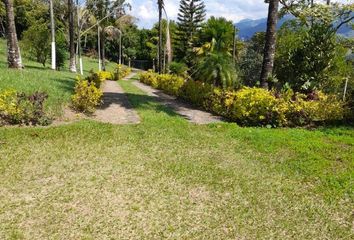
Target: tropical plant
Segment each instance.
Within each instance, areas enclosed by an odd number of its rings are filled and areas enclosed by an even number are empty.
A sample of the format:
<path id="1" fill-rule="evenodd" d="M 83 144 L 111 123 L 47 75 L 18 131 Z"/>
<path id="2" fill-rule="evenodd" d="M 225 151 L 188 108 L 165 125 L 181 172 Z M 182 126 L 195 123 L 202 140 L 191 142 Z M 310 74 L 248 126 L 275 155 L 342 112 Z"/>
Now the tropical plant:
<path id="1" fill-rule="evenodd" d="M 237 76 L 234 62 L 231 55 L 232 49 L 234 29 L 233 23 L 223 18 L 219 18 L 211 17 L 203 27 L 200 34 L 200 40 L 203 44 L 201 48 L 196 48 L 197 56 L 198 54 L 197 69 L 194 76 L 198 80 L 207 82 L 211 84 L 225 88 L 230 87 L 237 87 Z"/>
<path id="2" fill-rule="evenodd" d="M 196 45 L 196 35 L 200 29 L 205 19 L 206 15 L 205 5 L 203 0 L 181 0 L 180 5 L 178 16 L 178 29 L 176 39 L 178 43 L 175 53 L 176 60 L 185 62 L 189 66 L 193 65 L 193 49 Z"/>
<path id="3" fill-rule="evenodd" d="M 193 77 L 198 80 L 206 82 L 214 85 L 215 86 L 219 86 L 225 88 L 236 88 L 238 85 L 238 79 L 235 67 L 232 59 L 230 55 L 222 52 L 214 51 L 212 46 L 211 51 L 205 54 L 205 56 L 201 57 L 197 65 L 197 69 Z"/>

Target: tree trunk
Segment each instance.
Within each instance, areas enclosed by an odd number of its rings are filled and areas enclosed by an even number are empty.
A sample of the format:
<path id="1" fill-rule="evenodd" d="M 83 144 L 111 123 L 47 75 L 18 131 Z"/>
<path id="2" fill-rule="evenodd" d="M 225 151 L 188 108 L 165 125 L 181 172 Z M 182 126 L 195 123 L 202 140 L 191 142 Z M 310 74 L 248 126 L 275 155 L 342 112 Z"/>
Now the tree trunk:
<path id="1" fill-rule="evenodd" d="M 8 67 L 11 68 L 15 68 L 20 69 L 24 66 L 22 66 L 22 61 L 17 36 L 15 23 L 14 16 L 13 4 L 13 0 L 5 0 L 7 19 L 7 45 L 8 57 L 7 55 L 8 63 Z"/>
<path id="2" fill-rule="evenodd" d="M 74 15 L 73 0 L 68 0 L 68 4 L 69 20 L 69 45 L 70 59 L 69 68 L 71 72 L 76 72 L 75 45 L 74 39 L 75 35 L 74 22 Z"/>
<path id="3" fill-rule="evenodd" d="M 102 70 L 105 71 L 106 71 L 105 58 L 105 27 L 102 27 L 101 34 L 101 39 L 100 37 L 101 43 L 101 50 Z"/>
<path id="4" fill-rule="evenodd" d="M 158 71 L 161 75 L 162 71 L 163 58 L 162 53 L 162 10 L 163 6 L 162 4 L 162 0 L 158 0 L 159 18 L 159 35 L 158 52 L 158 61 L 159 59 L 158 66 Z"/>
<path id="5" fill-rule="evenodd" d="M 327 5 L 330 5 L 330 0 L 325 1 L 327 2 Z"/>
<path id="6" fill-rule="evenodd" d="M 278 10 L 279 0 L 270 0 L 269 3 L 268 16 L 267 23 L 267 27 L 265 43 L 263 63 L 262 66 L 261 78 L 260 82 L 262 87 L 268 89 L 268 79 L 272 74 L 274 64 L 274 60 L 276 40 L 276 28 L 278 17 Z"/>

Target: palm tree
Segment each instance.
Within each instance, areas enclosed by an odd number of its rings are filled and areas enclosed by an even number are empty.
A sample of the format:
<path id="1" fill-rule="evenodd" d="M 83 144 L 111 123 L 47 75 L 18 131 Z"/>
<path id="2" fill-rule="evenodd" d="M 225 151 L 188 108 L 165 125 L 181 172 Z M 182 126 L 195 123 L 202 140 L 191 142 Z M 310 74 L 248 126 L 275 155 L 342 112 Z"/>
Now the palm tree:
<path id="1" fill-rule="evenodd" d="M 14 16 L 13 4 L 13 0 L 5 0 L 6 11 L 7 21 L 7 37 L 8 59 L 8 67 L 11 68 L 15 68 L 20 69 L 24 66 L 22 66 L 22 61 L 17 36 L 15 23 Z"/>
<path id="2" fill-rule="evenodd" d="M 158 72 L 161 73 L 162 73 L 162 30 L 162 13 L 164 6 L 164 1 L 162 0 L 158 0 L 159 19 L 159 34 L 158 51 Z"/>
<path id="3" fill-rule="evenodd" d="M 73 0 L 68 0 L 68 4 L 69 22 L 69 43 L 70 59 L 69 68 L 71 72 L 76 72 L 76 68 L 75 49 L 75 44 L 74 39 L 75 35 L 74 20 L 74 6 Z"/>
<path id="4" fill-rule="evenodd" d="M 268 80 L 269 78 L 272 74 L 274 63 L 275 48 L 276 40 L 276 28 L 278 17 L 278 12 L 279 0 L 266 0 L 267 3 L 269 3 L 268 14 L 267 24 L 267 28 L 265 42 L 264 54 L 260 82 L 262 87 L 268 89 Z"/>
<path id="5" fill-rule="evenodd" d="M 205 43 L 202 47 L 195 49 L 198 57 L 198 61 L 195 74 L 196 79 L 201 80 L 219 87 L 228 88 L 236 87 L 238 78 L 231 52 L 233 47 L 233 41 L 234 27 L 232 22 L 228 21 L 224 18 L 219 18 L 211 17 L 203 27 L 200 34 L 201 41 Z"/>

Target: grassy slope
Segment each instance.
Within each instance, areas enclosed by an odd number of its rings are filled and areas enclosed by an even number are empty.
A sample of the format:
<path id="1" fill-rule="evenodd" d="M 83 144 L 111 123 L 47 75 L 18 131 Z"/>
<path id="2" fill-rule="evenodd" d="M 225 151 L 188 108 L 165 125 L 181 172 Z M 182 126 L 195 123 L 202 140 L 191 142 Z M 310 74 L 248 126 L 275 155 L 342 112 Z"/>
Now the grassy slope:
<path id="1" fill-rule="evenodd" d="M 30 93 L 36 91 L 43 91 L 48 93 L 49 97 L 47 103 L 47 108 L 55 115 L 60 115 L 63 106 L 69 102 L 74 87 L 76 74 L 70 73 L 66 68 L 61 71 L 51 71 L 48 66 L 45 68 L 40 64 L 24 58 L 25 69 L 18 71 L 20 70 L 7 69 L 6 56 L 6 44 L 5 40 L 0 38 L 0 90 L 11 88 Z M 90 69 L 97 69 L 97 60 L 94 59 L 84 58 L 84 62 L 85 74 L 87 74 Z M 111 64 L 108 64 L 108 69 L 111 69 L 115 65 Z"/>
<path id="2" fill-rule="evenodd" d="M 166 108 L 154 102 L 152 98 L 144 95 L 129 82 L 119 82 L 127 92 L 132 103 L 142 117 L 142 124 L 120 126 L 84 121 L 66 126 L 46 128 L 10 128 L 0 129 L 0 239 L 11 236 L 15 238 L 45 239 L 49 236 L 54 239 L 70 238 L 75 239 L 236 239 L 349 239 L 352 234 L 353 179 L 354 129 L 337 128 L 316 130 L 241 128 L 229 123 L 198 126 L 189 123 Z"/>

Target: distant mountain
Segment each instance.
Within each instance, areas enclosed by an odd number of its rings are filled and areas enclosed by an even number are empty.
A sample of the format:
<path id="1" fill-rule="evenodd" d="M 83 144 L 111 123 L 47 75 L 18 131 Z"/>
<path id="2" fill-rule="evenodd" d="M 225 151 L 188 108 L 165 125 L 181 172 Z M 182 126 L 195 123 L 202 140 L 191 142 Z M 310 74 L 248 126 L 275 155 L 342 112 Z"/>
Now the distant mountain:
<path id="1" fill-rule="evenodd" d="M 263 18 L 261 19 L 254 20 L 250 19 L 244 19 L 234 25 L 239 29 L 239 30 L 238 34 L 241 39 L 248 39 L 252 37 L 256 32 L 265 32 L 266 30 L 267 18 Z M 347 26 L 344 26 L 339 29 L 338 34 L 339 34 L 346 37 L 354 37 L 354 30 Z M 279 20 L 277 26 L 278 30 L 286 21 L 293 19 L 294 17 L 290 15 L 286 15 L 286 16 Z"/>

